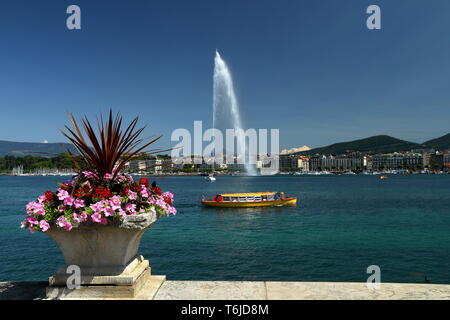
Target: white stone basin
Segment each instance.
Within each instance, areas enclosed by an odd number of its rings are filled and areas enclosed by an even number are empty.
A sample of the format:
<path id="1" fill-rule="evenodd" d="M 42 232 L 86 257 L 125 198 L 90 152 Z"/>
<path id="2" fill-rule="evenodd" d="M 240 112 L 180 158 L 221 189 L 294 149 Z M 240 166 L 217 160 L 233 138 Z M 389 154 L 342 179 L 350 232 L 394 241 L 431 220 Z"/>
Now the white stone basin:
<path id="1" fill-rule="evenodd" d="M 83 275 L 102 276 L 112 276 L 122 274 L 127 266 L 137 257 L 140 241 L 144 232 L 154 224 L 158 218 L 156 213 L 148 213 L 131 216 L 126 216 L 121 222 L 116 225 L 82 225 L 76 226 L 70 231 L 55 227 L 50 229 L 45 233 L 51 238 L 56 241 L 62 252 L 65 260 L 66 268 L 61 269 L 58 273 L 63 272 L 70 265 L 75 265 L 79 266 Z"/>

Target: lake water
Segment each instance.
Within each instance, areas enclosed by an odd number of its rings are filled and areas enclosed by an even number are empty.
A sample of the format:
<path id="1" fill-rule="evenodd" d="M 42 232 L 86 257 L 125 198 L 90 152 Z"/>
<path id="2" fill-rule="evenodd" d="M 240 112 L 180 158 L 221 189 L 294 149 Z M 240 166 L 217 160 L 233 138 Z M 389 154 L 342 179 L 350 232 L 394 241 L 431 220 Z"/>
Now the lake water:
<path id="1" fill-rule="evenodd" d="M 179 212 L 176 216 L 163 217 L 143 236 L 140 253 L 150 260 L 153 274 L 165 274 L 169 280 L 259 280 L 302 281 L 366 281 L 368 276 L 366 272 L 368 265 L 378 265 L 381 269 L 381 280 L 385 282 L 424 282 L 424 276 L 432 283 L 450 283 L 450 175 L 396 175 L 381 181 L 378 176 L 330 176 L 219 177 L 215 183 L 206 182 L 202 177 L 169 177 L 156 180 L 162 189 L 174 192 L 176 206 Z M 67 177 L 12 177 L 0 176 L 0 281 L 46 280 L 64 261 L 57 245 L 43 233 L 32 234 L 20 228 L 20 222 L 25 215 L 24 205 L 48 189 L 55 190 L 57 181 L 65 181 Z M 221 192 L 249 192 L 254 191 L 283 191 L 289 196 L 299 197 L 298 207 L 246 209 L 221 209 L 203 208 L 199 203 L 202 194 L 209 197 Z"/>

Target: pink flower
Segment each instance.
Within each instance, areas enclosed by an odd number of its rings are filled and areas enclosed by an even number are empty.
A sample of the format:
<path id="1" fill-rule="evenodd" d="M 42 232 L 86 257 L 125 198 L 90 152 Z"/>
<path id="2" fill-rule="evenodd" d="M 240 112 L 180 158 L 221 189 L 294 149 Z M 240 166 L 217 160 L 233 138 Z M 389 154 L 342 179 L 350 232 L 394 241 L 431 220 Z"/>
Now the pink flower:
<path id="1" fill-rule="evenodd" d="M 50 226 L 45 220 L 41 220 L 39 224 L 40 227 L 42 232 L 46 232 L 50 227 Z"/>
<path id="2" fill-rule="evenodd" d="M 109 180 L 111 180 L 113 177 L 113 175 L 108 173 L 105 173 L 103 178 Z"/>
<path id="3" fill-rule="evenodd" d="M 64 201 L 64 205 L 71 206 L 74 204 L 74 198 L 73 198 L 70 196 L 69 196 L 65 198 Z"/>
<path id="4" fill-rule="evenodd" d="M 44 205 L 43 203 L 35 202 L 29 202 L 26 206 L 26 210 L 29 215 L 34 214 L 32 213 L 39 215 L 45 215 Z"/>
<path id="5" fill-rule="evenodd" d="M 65 225 L 67 221 L 67 220 L 64 216 L 60 216 L 56 221 L 56 223 L 59 227 L 63 228 Z"/>
<path id="6" fill-rule="evenodd" d="M 80 199 L 76 199 L 74 202 L 75 209 L 76 208 L 81 208 L 85 206 L 84 200 Z"/>
<path id="7" fill-rule="evenodd" d="M 97 212 L 95 214 L 94 212 L 91 216 L 91 219 L 93 222 L 100 223 L 102 218 L 101 214 Z"/>
<path id="8" fill-rule="evenodd" d="M 119 210 L 119 214 L 121 217 L 125 217 L 126 216 L 126 212 L 121 208 Z"/>
<path id="9" fill-rule="evenodd" d="M 67 231 L 71 231 L 73 227 L 71 223 L 67 221 L 64 225 L 64 226 L 63 228 Z"/>
<path id="10" fill-rule="evenodd" d="M 73 213 L 72 216 L 75 221 L 79 223 L 83 221 L 82 220 L 80 216 L 76 213 Z"/>
<path id="11" fill-rule="evenodd" d="M 127 194 L 129 199 L 132 200 L 136 200 L 137 198 L 137 193 L 130 190 L 128 190 Z"/>
<path id="12" fill-rule="evenodd" d="M 110 202 L 109 203 L 111 207 L 113 210 L 117 210 L 121 208 L 121 205 L 120 196 L 114 196 L 110 198 Z"/>
<path id="13" fill-rule="evenodd" d="M 114 212 L 115 213 L 113 209 L 111 207 L 107 207 L 103 209 L 104 214 L 106 217 L 110 216 L 114 216 Z"/>
<path id="14" fill-rule="evenodd" d="M 163 208 L 166 207 L 167 203 L 163 200 L 160 199 L 156 200 L 156 205 L 157 205 Z"/>
<path id="15" fill-rule="evenodd" d="M 132 215 L 136 214 L 136 204 L 127 203 L 125 207 L 126 211 L 128 212 Z"/>
<path id="16" fill-rule="evenodd" d="M 30 226 L 37 225 L 39 224 L 38 220 L 34 217 L 27 217 L 26 219 Z"/>
<path id="17" fill-rule="evenodd" d="M 148 189 L 144 186 L 146 185 L 141 185 L 141 196 L 144 198 L 148 198 L 149 196 Z"/>
<path id="18" fill-rule="evenodd" d="M 90 208 L 95 212 L 93 213 L 98 213 L 102 211 L 104 207 L 104 203 L 103 201 L 99 201 L 91 205 L 90 204 Z"/>
<path id="19" fill-rule="evenodd" d="M 86 221 L 88 216 L 87 215 L 87 214 L 84 210 L 80 215 L 82 221 Z"/>
<path id="20" fill-rule="evenodd" d="M 108 223 L 108 220 L 105 218 L 101 218 L 100 224 L 105 225 L 109 224 Z"/>
<path id="21" fill-rule="evenodd" d="M 65 200 L 68 196 L 69 198 L 69 195 L 67 191 L 61 188 L 59 188 L 58 191 L 57 195 L 58 199 L 62 201 L 63 200 Z"/>
<path id="22" fill-rule="evenodd" d="M 39 196 L 37 200 L 38 200 L 39 203 L 41 203 L 45 201 L 46 200 L 46 196 L 44 195 L 40 195 L 42 196 Z"/>
<path id="23" fill-rule="evenodd" d="M 174 214 L 172 215 L 176 215 L 177 211 L 175 207 L 171 206 L 169 209 L 169 213 Z"/>
<path id="24" fill-rule="evenodd" d="M 34 202 L 29 202 L 26 206 L 26 210 L 28 214 L 30 214 L 34 212 L 34 206 L 35 202 L 33 201 Z"/>

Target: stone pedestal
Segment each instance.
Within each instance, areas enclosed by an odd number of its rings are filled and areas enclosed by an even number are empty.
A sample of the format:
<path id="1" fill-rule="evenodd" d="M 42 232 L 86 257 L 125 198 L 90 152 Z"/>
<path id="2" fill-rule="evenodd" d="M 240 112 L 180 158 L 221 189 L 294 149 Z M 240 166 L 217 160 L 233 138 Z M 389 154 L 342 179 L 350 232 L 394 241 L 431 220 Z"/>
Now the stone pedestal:
<path id="1" fill-rule="evenodd" d="M 80 286 L 78 289 L 69 289 L 67 286 L 67 279 L 72 276 L 66 273 L 64 268 L 60 269 L 57 273 L 49 278 L 49 285 L 46 290 L 46 299 L 141 299 L 143 300 L 152 299 L 161 285 L 165 280 L 165 276 L 152 276 L 148 260 L 144 260 L 142 256 L 137 256 L 125 269 L 123 272 L 117 275 L 99 276 L 89 274 L 89 270 L 82 271 Z M 99 270 L 91 270 L 96 274 Z"/>
<path id="2" fill-rule="evenodd" d="M 165 279 L 165 276 L 152 276 L 149 261 L 137 254 L 140 241 L 143 234 L 157 219 L 156 212 L 126 217 L 117 225 L 100 226 L 96 225 L 85 225 L 75 226 L 70 232 L 57 228 L 51 228 L 46 234 L 56 241 L 63 253 L 66 265 L 49 278 L 49 285 L 46 291 L 46 299 L 151 299 Z M 66 283 L 73 284 L 74 272 L 67 273 L 68 266 L 75 266 L 79 268 L 80 274 L 80 285 L 78 289 L 69 289 Z"/>

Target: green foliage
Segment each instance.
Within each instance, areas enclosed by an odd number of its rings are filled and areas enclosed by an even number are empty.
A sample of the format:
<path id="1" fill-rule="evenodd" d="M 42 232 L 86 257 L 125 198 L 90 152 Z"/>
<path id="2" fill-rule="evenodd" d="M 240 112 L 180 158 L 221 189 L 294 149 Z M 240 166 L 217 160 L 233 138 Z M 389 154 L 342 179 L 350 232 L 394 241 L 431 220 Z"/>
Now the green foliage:
<path id="1" fill-rule="evenodd" d="M 72 169 L 75 167 L 67 154 L 59 154 L 58 156 L 54 157 L 33 156 L 29 155 L 22 157 L 8 156 L 0 157 L 0 172 L 11 172 L 12 169 L 19 166 L 23 166 L 24 172 L 28 172 L 37 168 L 47 168 L 68 169 Z M 82 165 L 81 157 L 73 157 Z M 81 168 L 85 170 L 85 167 Z"/>
<path id="2" fill-rule="evenodd" d="M 443 150 L 450 149 L 450 133 L 441 137 L 425 142 L 424 145 L 429 148 L 433 148 L 437 150 Z"/>
<path id="3" fill-rule="evenodd" d="M 55 155 L 69 151 L 75 154 L 76 150 L 71 144 L 65 143 L 38 143 L 22 142 L 18 142 L 6 141 L 0 140 L 0 156 L 11 155 L 22 157 L 26 155 L 38 155 L 36 154 L 45 155 Z"/>

